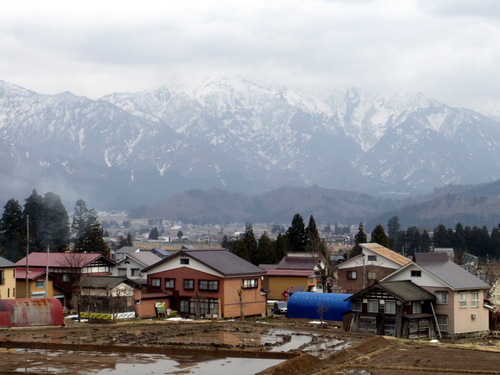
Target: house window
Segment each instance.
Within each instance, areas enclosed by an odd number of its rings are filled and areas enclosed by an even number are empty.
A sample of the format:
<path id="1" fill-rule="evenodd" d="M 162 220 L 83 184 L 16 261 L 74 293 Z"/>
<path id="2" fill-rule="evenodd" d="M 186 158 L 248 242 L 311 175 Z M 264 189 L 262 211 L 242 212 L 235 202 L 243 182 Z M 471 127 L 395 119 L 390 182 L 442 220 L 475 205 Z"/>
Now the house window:
<path id="1" fill-rule="evenodd" d="M 7 289 L 8 293 L 7 297 L 10 298 L 10 288 Z"/>
<path id="2" fill-rule="evenodd" d="M 471 306 L 472 308 L 476 308 L 479 307 L 479 292 L 471 292 Z"/>
<path id="3" fill-rule="evenodd" d="M 460 293 L 459 294 L 459 308 L 467 308 L 467 292 L 462 292 Z"/>
<path id="4" fill-rule="evenodd" d="M 15 277 L 16 273 L 15 271 L 17 270 L 13 269 L 13 277 L 15 280 L 16 276 Z"/>
<path id="5" fill-rule="evenodd" d="M 118 268 L 118 276 L 127 276 L 127 269 L 125 268 Z"/>
<path id="6" fill-rule="evenodd" d="M 159 278 L 152 278 L 151 281 L 151 286 L 160 287 L 161 285 L 161 279 Z"/>
<path id="7" fill-rule="evenodd" d="M 218 281 L 214 280 L 215 281 L 201 280 L 200 279 L 198 288 L 199 290 L 208 291 L 218 291 Z"/>
<path id="8" fill-rule="evenodd" d="M 377 256 L 375 255 L 368 255 L 367 260 L 370 261 L 377 261 Z"/>
<path id="9" fill-rule="evenodd" d="M 168 289 L 174 289 L 175 285 L 175 279 L 165 279 L 165 288 Z"/>
<path id="10" fill-rule="evenodd" d="M 314 283 L 314 277 L 310 277 L 309 280 L 309 281 L 311 284 Z"/>
<path id="11" fill-rule="evenodd" d="M 396 314 L 396 302 L 394 301 L 386 301 L 385 306 L 385 313 L 388 314 Z"/>
<path id="12" fill-rule="evenodd" d="M 4 271 L 2 270 L 0 270 L 0 285 L 4 285 L 5 283 L 4 275 Z"/>
<path id="13" fill-rule="evenodd" d="M 379 305 L 378 300 L 369 300 L 368 303 L 367 307 L 367 311 L 371 313 L 378 313 L 379 311 Z"/>
<path id="14" fill-rule="evenodd" d="M 189 258 L 181 258 L 180 260 L 180 264 L 189 265 Z"/>
<path id="15" fill-rule="evenodd" d="M 194 279 L 185 279 L 184 282 L 184 289 L 187 290 L 193 290 L 194 288 Z"/>
<path id="16" fill-rule="evenodd" d="M 421 270 L 412 270 L 411 273 L 411 277 L 421 277 Z"/>
<path id="17" fill-rule="evenodd" d="M 415 301 L 417 302 L 412 302 L 412 312 L 413 314 L 417 314 L 422 312 L 422 305 L 420 301 Z"/>
<path id="18" fill-rule="evenodd" d="M 187 300 L 181 300 L 180 303 L 180 312 L 183 313 L 189 313 L 189 301 Z"/>
<path id="19" fill-rule="evenodd" d="M 448 293 L 446 292 L 436 292 L 437 304 L 448 304 Z"/>
<path id="20" fill-rule="evenodd" d="M 357 271 L 347 271 L 347 278 L 350 279 L 354 280 L 357 279 Z"/>
<path id="21" fill-rule="evenodd" d="M 65 283 L 69 283 L 70 281 L 70 276 L 67 274 L 63 274 L 62 278 L 62 282 Z"/>
<path id="22" fill-rule="evenodd" d="M 448 318 L 445 316 L 437 316 L 437 321 L 440 332 L 447 332 L 448 330 Z"/>
<path id="23" fill-rule="evenodd" d="M 36 281 L 35 286 L 36 289 L 43 289 L 44 287 L 44 281 Z"/>
<path id="24" fill-rule="evenodd" d="M 257 288 L 258 286 L 258 279 L 246 279 L 244 280 L 243 281 L 243 287 L 246 288 Z"/>
<path id="25" fill-rule="evenodd" d="M 351 310 L 354 311 L 362 311 L 362 301 L 352 301 Z"/>
<path id="26" fill-rule="evenodd" d="M 141 276 L 140 269 L 131 269 L 131 276 Z"/>

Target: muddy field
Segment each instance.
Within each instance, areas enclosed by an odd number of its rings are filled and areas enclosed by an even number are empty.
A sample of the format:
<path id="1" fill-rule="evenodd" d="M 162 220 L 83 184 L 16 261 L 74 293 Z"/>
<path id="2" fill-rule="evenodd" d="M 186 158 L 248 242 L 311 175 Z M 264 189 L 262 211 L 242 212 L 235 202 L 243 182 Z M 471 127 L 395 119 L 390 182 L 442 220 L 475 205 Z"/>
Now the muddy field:
<path id="1" fill-rule="evenodd" d="M 476 339 L 438 342 L 398 340 L 343 332 L 338 325 L 322 325 L 307 321 L 282 318 L 242 322 L 235 321 L 175 322 L 160 320 L 143 321 L 104 325 L 70 322 L 68 327 L 9 329 L 0 330 L 0 374 L 23 372 L 32 373 L 111 374 L 235 374 L 241 375 L 258 373 L 272 375 L 309 374 L 361 374 L 365 375 L 394 374 L 436 374 L 440 373 L 463 374 L 477 373 L 484 374 L 500 374 L 500 341 L 492 339 Z"/>

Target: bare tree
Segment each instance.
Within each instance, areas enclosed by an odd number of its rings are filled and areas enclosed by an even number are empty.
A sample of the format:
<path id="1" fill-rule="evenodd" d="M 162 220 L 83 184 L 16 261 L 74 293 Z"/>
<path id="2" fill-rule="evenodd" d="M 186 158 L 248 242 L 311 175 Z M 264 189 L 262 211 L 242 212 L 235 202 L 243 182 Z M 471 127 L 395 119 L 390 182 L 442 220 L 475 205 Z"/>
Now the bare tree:
<path id="1" fill-rule="evenodd" d="M 324 313 L 328 312 L 330 309 L 330 307 L 326 307 L 324 304 L 324 302 L 320 302 L 319 304 L 318 302 L 318 308 L 316 311 L 318 312 L 320 319 L 321 324 L 323 324 Z"/>
<path id="2" fill-rule="evenodd" d="M 241 316 L 241 320 L 244 321 L 245 321 L 244 310 L 243 293 L 243 289 L 241 288 L 237 291 L 239 298 L 240 310 Z"/>

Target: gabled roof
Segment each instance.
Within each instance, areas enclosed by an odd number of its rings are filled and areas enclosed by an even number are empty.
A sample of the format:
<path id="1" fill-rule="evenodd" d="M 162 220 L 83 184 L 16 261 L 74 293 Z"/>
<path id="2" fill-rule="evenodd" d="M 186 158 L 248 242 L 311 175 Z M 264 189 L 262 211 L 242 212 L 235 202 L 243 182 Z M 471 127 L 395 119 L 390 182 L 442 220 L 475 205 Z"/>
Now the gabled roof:
<path id="1" fill-rule="evenodd" d="M 373 252 L 402 266 L 403 266 L 411 262 L 411 260 L 385 247 L 376 243 L 363 243 L 359 245 Z"/>
<path id="2" fill-rule="evenodd" d="M 45 274 L 45 269 L 41 268 L 30 268 L 28 275 L 28 279 L 31 280 L 35 279 Z M 26 280 L 26 268 L 24 267 L 18 267 L 16 270 L 16 280 Z"/>
<path id="3" fill-rule="evenodd" d="M 134 252 L 125 254 L 125 258 L 121 259 L 120 259 L 119 263 L 122 263 L 126 258 L 130 258 L 136 261 L 141 264 L 145 267 L 150 266 L 162 260 L 160 257 L 150 252 L 142 251 L 137 253 Z"/>
<path id="4" fill-rule="evenodd" d="M 144 269 L 143 272 L 147 272 L 177 257 L 183 256 L 192 258 L 225 276 L 250 275 L 261 275 L 266 273 L 266 271 L 241 258 L 225 249 L 202 249 L 198 250 L 182 250 L 165 259 L 164 259 L 157 263 Z"/>
<path id="5" fill-rule="evenodd" d="M 133 287 L 140 288 L 141 285 L 132 280 L 128 279 L 127 277 L 117 276 L 88 276 L 79 282 L 78 285 L 81 287 L 93 288 L 98 289 L 103 289 L 108 288 L 112 289 L 123 283 L 125 283 Z"/>
<path id="6" fill-rule="evenodd" d="M 82 268 L 99 259 L 103 259 L 113 265 L 117 264 L 99 253 L 49 253 L 49 267 L 58 268 Z M 29 267 L 46 267 L 47 259 L 47 253 L 43 252 L 35 252 L 30 254 L 29 255 Z M 26 257 L 17 262 L 17 265 L 26 267 Z"/>
<path id="7" fill-rule="evenodd" d="M 171 255 L 171 253 L 167 251 L 160 247 L 157 247 L 153 249 L 155 251 L 162 255 L 160 256 L 166 257 Z"/>
<path id="8" fill-rule="evenodd" d="M 267 269 L 266 272 L 266 276 L 280 276 L 301 277 L 310 277 L 314 275 L 316 271 L 312 270 L 304 270 L 284 269 Z"/>
<path id="9" fill-rule="evenodd" d="M 403 281 L 397 281 L 377 282 L 371 286 L 357 293 L 346 299 L 346 301 L 352 301 L 374 289 L 380 289 L 391 295 L 397 299 L 403 302 L 405 302 L 435 300 L 436 296 L 408 280 Z"/>
<path id="10" fill-rule="evenodd" d="M 134 252 L 139 252 L 140 250 L 140 248 L 139 247 L 131 246 L 125 246 L 121 248 L 114 251 L 114 253 L 119 254 L 129 253 Z"/>
<path id="11" fill-rule="evenodd" d="M 452 289 L 456 290 L 465 289 L 486 289 L 490 287 L 489 285 L 463 268 L 448 259 L 448 256 L 444 253 L 430 253 L 423 255 L 420 253 L 415 257 L 417 265 L 442 282 L 446 284 Z"/>
<path id="12" fill-rule="evenodd" d="M 317 263 L 316 259 L 312 257 L 305 257 L 285 256 L 280 262 L 277 267 L 277 269 L 293 269 L 312 270 L 316 267 Z"/>
<path id="13" fill-rule="evenodd" d="M 2 257 L 0 257 L 0 268 L 9 268 L 18 267 L 18 265 Z"/>

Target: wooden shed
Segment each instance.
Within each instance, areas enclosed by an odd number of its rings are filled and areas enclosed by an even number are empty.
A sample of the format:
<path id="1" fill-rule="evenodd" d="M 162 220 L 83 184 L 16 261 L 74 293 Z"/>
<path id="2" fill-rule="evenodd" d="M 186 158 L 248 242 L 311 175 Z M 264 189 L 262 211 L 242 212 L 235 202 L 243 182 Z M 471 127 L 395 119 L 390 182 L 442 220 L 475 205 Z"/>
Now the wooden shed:
<path id="1" fill-rule="evenodd" d="M 16 327 L 37 326 L 64 325 L 64 317 L 62 303 L 56 298 L 32 298 L 29 299 L 0 300 L 0 327 Z"/>

